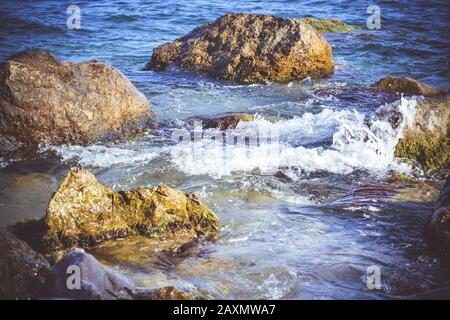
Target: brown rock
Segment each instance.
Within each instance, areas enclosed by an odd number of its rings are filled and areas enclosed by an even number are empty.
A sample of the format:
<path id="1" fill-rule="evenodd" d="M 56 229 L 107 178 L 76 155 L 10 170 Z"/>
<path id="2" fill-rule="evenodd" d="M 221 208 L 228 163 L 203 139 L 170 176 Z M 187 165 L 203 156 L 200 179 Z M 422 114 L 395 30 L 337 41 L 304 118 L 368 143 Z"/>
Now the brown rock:
<path id="1" fill-rule="evenodd" d="M 173 64 L 183 69 L 205 74 L 214 78 L 243 83 L 260 83 L 270 80 L 283 82 L 310 77 L 321 77 L 333 74 L 332 49 L 323 36 L 312 27 L 299 19 L 290 19 L 264 15 L 228 13 L 211 23 L 196 28 L 187 35 L 176 40 L 162 45 L 154 49 L 150 64 L 146 65 L 146 69 L 162 70 L 169 65 Z"/>
<path id="2" fill-rule="evenodd" d="M 190 292 L 185 290 L 179 289 L 173 286 L 164 287 L 153 289 L 137 289 L 135 294 L 134 299 L 139 300 L 199 300 L 202 298 Z"/>
<path id="3" fill-rule="evenodd" d="M 203 128 L 207 129 L 214 128 L 221 130 L 231 129 L 235 129 L 239 122 L 243 121 L 244 122 L 249 122 L 254 120 L 254 116 L 250 114 L 240 113 L 231 113 L 227 114 L 224 114 L 220 116 L 216 117 L 198 117 L 187 119 L 187 123 L 192 124 L 196 121 L 201 121 Z"/>
<path id="4" fill-rule="evenodd" d="M 443 92 L 432 88 L 422 83 L 410 78 L 406 77 L 397 78 L 395 77 L 385 77 L 372 85 L 374 88 L 385 91 L 389 92 L 398 93 L 403 93 L 409 95 L 434 95 L 443 94 Z"/>
<path id="5" fill-rule="evenodd" d="M 42 297 L 45 279 L 50 269 L 50 266 L 44 257 L 34 251 L 24 242 L 18 239 L 12 234 L 5 230 L 0 230 L 0 299 L 30 299 Z"/>
<path id="6" fill-rule="evenodd" d="M 10 157 L 17 156 L 18 151 L 26 152 L 35 149 L 38 144 L 60 144 L 69 143 L 86 144 L 101 140 L 114 139 L 137 133 L 155 125 L 155 117 L 145 96 L 135 88 L 133 84 L 117 70 L 106 64 L 95 61 L 89 61 L 78 63 L 60 62 L 51 53 L 33 48 L 15 54 L 0 64 L 0 155 Z"/>
<path id="7" fill-rule="evenodd" d="M 449 175 L 437 201 L 431 217 L 425 228 L 425 238 L 436 252 L 443 256 L 444 260 L 450 265 L 450 175 Z"/>
<path id="8" fill-rule="evenodd" d="M 182 235 L 188 239 L 217 239 L 219 232 L 219 221 L 214 212 L 209 209 L 193 194 L 187 194 L 163 185 L 157 187 L 115 192 L 110 188 L 99 183 L 93 174 L 84 169 L 72 168 L 53 196 L 48 206 L 46 220 L 48 231 L 43 240 L 44 247 L 47 251 L 75 246 L 89 246 L 104 240 L 135 234 L 150 236 L 158 236 L 175 233 Z"/>

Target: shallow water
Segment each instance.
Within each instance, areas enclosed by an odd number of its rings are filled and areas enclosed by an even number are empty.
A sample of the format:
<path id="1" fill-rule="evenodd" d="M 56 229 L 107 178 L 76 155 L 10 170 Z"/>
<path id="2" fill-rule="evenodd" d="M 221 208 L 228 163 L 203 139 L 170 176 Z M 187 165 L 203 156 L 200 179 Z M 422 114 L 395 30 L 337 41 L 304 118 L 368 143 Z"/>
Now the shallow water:
<path id="1" fill-rule="evenodd" d="M 393 146 L 414 114 L 415 99 L 397 101 L 389 107 L 403 114 L 403 122 L 395 130 L 375 111 L 384 103 L 393 101 L 392 97 L 379 97 L 368 91 L 354 89 L 352 85 L 367 85 L 386 75 L 407 75 L 437 87 L 449 87 L 448 5 L 435 0 L 424 4 L 402 1 L 382 2 L 382 30 L 372 31 L 365 28 L 368 2 L 342 1 L 338 4 L 331 1 L 219 1 L 214 4 L 206 1 L 191 1 L 183 5 L 148 1 L 106 2 L 79 1 L 82 30 L 67 30 L 66 25 L 66 6 L 56 1 L 32 1 L 22 4 L 2 0 L 0 11 L 4 23 L 0 32 L 0 57 L 4 58 L 17 50 L 36 46 L 51 50 L 63 58 L 77 61 L 94 58 L 109 62 L 124 72 L 149 99 L 161 124 L 160 129 L 126 142 L 85 147 L 76 146 L 46 147 L 35 160 L 17 161 L 0 170 L 0 225 L 5 226 L 25 217 L 43 216 L 52 193 L 71 164 L 91 169 L 102 182 L 119 189 L 156 185 L 162 182 L 187 192 L 197 192 L 219 216 L 222 223 L 222 236 L 216 244 L 207 244 L 185 257 L 160 256 L 154 261 L 152 246 L 142 240 L 122 245 L 139 254 L 121 259 L 122 248 L 100 247 L 94 250 L 102 260 L 125 273 L 142 286 L 176 285 L 204 291 L 216 298 L 267 298 L 362 299 L 450 297 L 450 274 L 433 255 L 429 254 L 422 239 L 422 227 L 431 213 L 431 202 L 437 190 L 422 185 L 384 184 L 393 171 L 421 175 L 418 169 L 393 157 Z M 360 26 L 362 30 L 324 35 L 332 45 L 336 69 L 335 75 L 326 81 L 241 86 L 215 81 L 173 69 L 158 73 L 141 70 L 155 46 L 184 34 L 200 24 L 211 21 L 227 11 L 257 12 L 292 17 L 313 16 L 338 18 Z M 193 144 L 173 141 L 172 134 L 186 127 L 183 120 L 193 116 L 215 115 L 232 111 L 255 113 L 256 121 L 239 124 L 235 135 L 242 137 L 249 131 L 279 133 L 279 144 L 267 143 L 254 148 L 241 144 L 229 146 L 224 154 L 222 146 L 211 140 L 193 148 L 201 154 L 192 153 Z M 381 269 L 381 290 L 369 290 L 366 286 L 366 268 L 374 265 Z M 215 130 L 206 130 L 206 134 L 215 135 Z"/>

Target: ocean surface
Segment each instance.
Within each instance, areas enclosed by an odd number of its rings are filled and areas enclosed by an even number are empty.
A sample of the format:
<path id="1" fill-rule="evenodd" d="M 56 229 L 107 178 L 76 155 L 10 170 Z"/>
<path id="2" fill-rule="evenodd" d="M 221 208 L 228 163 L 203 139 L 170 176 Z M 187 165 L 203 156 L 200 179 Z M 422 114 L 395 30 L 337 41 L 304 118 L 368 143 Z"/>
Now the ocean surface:
<path id="1" fill-rule="evenodd" d="M 393 171 L 422 177 L 420 169 L 393 156 L 395 144 L 401 136 L 402 130 L 414 116 L 416 100 L 420 97 L 389 101 L 351 88 L 368 85 L 387 75 L 411 77 L 438 88 L 450 88 L 450 2 L 436 1 L 233 1 L 130 1 L 77 1 L 81 15 L 81 30 L 69 30 L 66 25 L 68 3 L 57 1 L 0 1 L 0 60 L 20 50 L 35 47 L 50 50 L 62 60 L 80 61 L 94 59 L 110 63 L 126 75 L 147 97 L 156 113 L 161 128 L 129 141 L 88 146 L 43 146 L 42 153 L 32 160 L 0 162 L 0 227 L 24 218 L 43 216 L 52 193 L 71 165 L 83 166 L 94 172 L 100 181 L 118 190 L 166 183 L 187 192 L 197 192 L 219 216 L 222 223 L 222 236 L 217 243 L 205 245 L 201 253 L 183 258 L 160 257 L 160 261 L 148 261 L 151 253 L 144 242 L 127 243 L 126 250 L 140 252 L 131 263 L 126 258 L 110 257 L 103 247 L 96 249 L 102 261 L 125 273 L 141 286 L 175 285 L 207 292 L 215 298 L 280 299 L 347 299 L 450 298 L 450 274 L 428 250 L 422 238 L 422 229 L 431 212 L 430 190 L 420 187 L 385 184 Z M 214 20 L 227 12 L 261 13 L 289 17 L 337 18 L 359 26 L 360 30 L 323 34 L 333 47 L 335 75 L 323 81 L 299 81 L 286 84 L 240 85 L 217 81 L 171 68 L 163 72 L 142 71 L 155 47 L 185 34 L 197 26 Z M 244 112 L 255 114 L 255 121 L 237 125 L 236 136 L 243 136 L 249 131 L 277 132 L 280 143 L 251 148 L 245 145 L 232 146 L 224 157 L 222 147 L 213 141 L 203 142 L 200 157 L 192 155 L 193 143 L 173 142 L 172 136 L 189 117 L 218 115 L 227 112 Z M 381 8 L 381 30 L 367 30 L 367 7 L 375 3 Z M 372 291 L 366 286 L 367 268 L 376 266 L 381 271 L 381 287 Z M 378 109 L 398 110 L 403 116 L 402 123 L 394 131 Z M 368 118 L 373 125 L 367 129 Z"/>

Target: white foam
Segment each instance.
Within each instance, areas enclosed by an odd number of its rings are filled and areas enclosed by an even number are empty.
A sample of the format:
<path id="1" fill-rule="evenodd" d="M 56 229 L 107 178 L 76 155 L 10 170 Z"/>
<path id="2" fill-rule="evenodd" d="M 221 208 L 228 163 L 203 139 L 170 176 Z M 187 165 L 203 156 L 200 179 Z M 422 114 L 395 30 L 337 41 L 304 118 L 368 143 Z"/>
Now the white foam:
<path id="1" fill-rule="evenodd" d="M 212 140 L 204 140 L 197 142 L 184 141 L 167 149 L 171 156 L 171 161 L 181 170 L 190 175 L 206 174 L 216 178 L 236 172 L 257 170 L 263 174 L 270 174 L 284 167 L 296 167 L 308 172 L 312 171 L 323 170 L 334 173 L 349 173 L 356 169 L 363 169 L 371 171 L 384 170 L 391 168 L 399 168 L 407 171 L 407 165 L 401 163 L 394 158 L 395 147 L 405 127 L 411 124 L 414 118 L 416 101 L 403 98 L 392 105 L 381 107 L 377 113 L 372 117 L 369 126 L 365 120 L 365 115 L 357 111 L 335 111 L 328 108 L 317 114 L 307 113 L 301 117 L 272 123 L 262 118 L 246 123 L 240 123 L 234 132 L 237 136 L 246 134 L 246 131 L 253 129 L 259 132 L 279 132 L 280 140 L 279 144 L 268 143 L 257 146 L 246 146 L 242 144 L 223 147 L 222 143 Z M 387 111 L 401 113 L 403 119 L 394 129 L 389 122 L 380 115 Z M 332 143 L 328 146 L 307 148 L 303 145 L 328 138 L 332 139 Z M 213 134 L 214 130 L 207 132 Z"/>
<path id="2" fill-rule="evenodd" d="M 47 150 L 51 150 L 55 152 L 66 162 L 75 161 L 80 165 L 86 167 L 108 168 L 112 166 L 126 164 L 141 163 L 150 161 L 159 154 L 156 152 L 145 150 L 137 150 L 115 147 L 110 147 L 98 145 L 87 146 L 87 147 L 75 145 L 67 145 L 65 146 L 51 146 L 44 148 Z"/>
<path id="3" fill-rule="evenodd" d="M 8 165 L 7 161 L 3 158 L 0 157 L 0 169 L 6 167 Z"/>

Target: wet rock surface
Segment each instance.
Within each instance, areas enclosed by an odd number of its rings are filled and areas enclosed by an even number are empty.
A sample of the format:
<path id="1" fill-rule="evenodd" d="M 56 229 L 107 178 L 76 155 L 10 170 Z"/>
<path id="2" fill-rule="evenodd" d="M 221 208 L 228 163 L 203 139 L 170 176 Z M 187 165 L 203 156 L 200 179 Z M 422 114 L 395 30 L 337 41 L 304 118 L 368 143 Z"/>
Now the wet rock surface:
<path id="1" fill-rule="evenodd" d="M 438 90 L 418 81 L 408 77 L 403 77 L 399 78 L 395 77 L 386 77 L 371 85 L 373 86 L 371 87 L 381 90 L 394 93 L 403 93 L 409 95 L 426 95 L 430 96 L 437 95 L 445 95 L 446 92 L 442 90 Z"/>
<path id="2" fill-rule="evenodd" d="M 105 240 L 136 234 L 148 236 L 159 236 L 171 234 L 175 232 L 188 240 L 199 239 L 212 240 L 217 238 L 219 234 L 219 221 L 215 213 L 205 206 L 195 194 L 187 194 L 163 185 L 152 188 L 144 188 L 127 191 L 114 191 L 110 188 L 99 183 L 93 174 L 84 169 L 72 168 L 55 193 L 47 208 L 46 222 L 48 230 L 42 241 L 47 252 L 74 246 L 89 246 Z"/>
<path id="3" fill-rule="evenodd" d="M 145 96 L 135 88 L 133 84 L 116 69 L 106 64 L 93 60 L 79 63 L 61 62 L 49 52 L 37 49 L 29 49 L 15 54 L 0 64 L 0 155 L 4 157 L 16 157 L 34 152 L 39 144 L 60 144 L 69 143 L 86 144 L 98 141 L 122 138 L 156 126 L 155 116 Z"/>
<path id="4" fill-rule="evenodd" d="M 395 152 L 395 156 L 409 159 L 417 161 L 423 168 L 427 172 L 444 174 L 448 173 L 450 166 L 450 103 L 449 99 L 443 98 L 431 98 L 418 101 L 416 107 L 416 112 L 413 124 L 403 131 L 403 137 L 396 146 Z"/>
<path id="5" fill-rule="evenodd" d="M 134 294 L 134 283 L 119 273 L 103 266 L 91 255 L 85 252 L 81 249 L 74 249 L 67 252 L 64 256 L 51 270 L 46 281 L 46 285 L 50 296 L 58 298 L 99 300 L 132 299 Z"/>
<path id="6" fill-rule="evenodd" d="M 3 229 L 0 232 L 0 299 L 32 299 L 39 298 L 42 294 L 44 287 L 45 278 L 50 270 L 50 265 L 43 256 L 35 252 L 30 246 L 7 231 Z"/>
<path id="7" fill-rule="evenodd" d="M 188 124 L 193 125 L 196 121 L 202 124 L 203 128 L 208 129 L 214 128 L 220 130 L 235 129 L 240 122 L 249 122 L 254 120 L 254 115 L 243 113 L 228 113 L 230 114 L 225 114 L 215 117 L 196 117 L 185 120 Z"/>
<path id="8" fill-rule="evenodd" d="M 431 247 L 443 257 L 445 262 L 450 265 L 450 176 L 448 176 L 444 186 L 441 191 L 438 199 L 436 202 L 431 218 L 425 227 L 425 238 L 430 243 Z"/>
<path id="9" fill-rule="evenodd" d="M 154 49 L 150 63 L 146 65 L 146 69 L 161 70 L 172 64 L 184 69 L 207 75 L 213 78 L 241 83 L 262 83 L 269 80 L 283 82 L 310 77 L 324 77 L 333 73 L 332 50 L 325 38 L 311 26 L 299 19 L 290 19 L 264 15 L 233 13 L 229 13 L 210 23 L 196 28 L 187 35 L 176 40 L 162 45 Z"/>
<path id="10" fill-rule="evenodd" d="M 199 300 L 203 298 L 201 297 L 189 292 L 190 291 L 182 290 L 173 286 L 164 287 L 153 289 L 137 289 L 134 298 L 136 300 Z"/>

